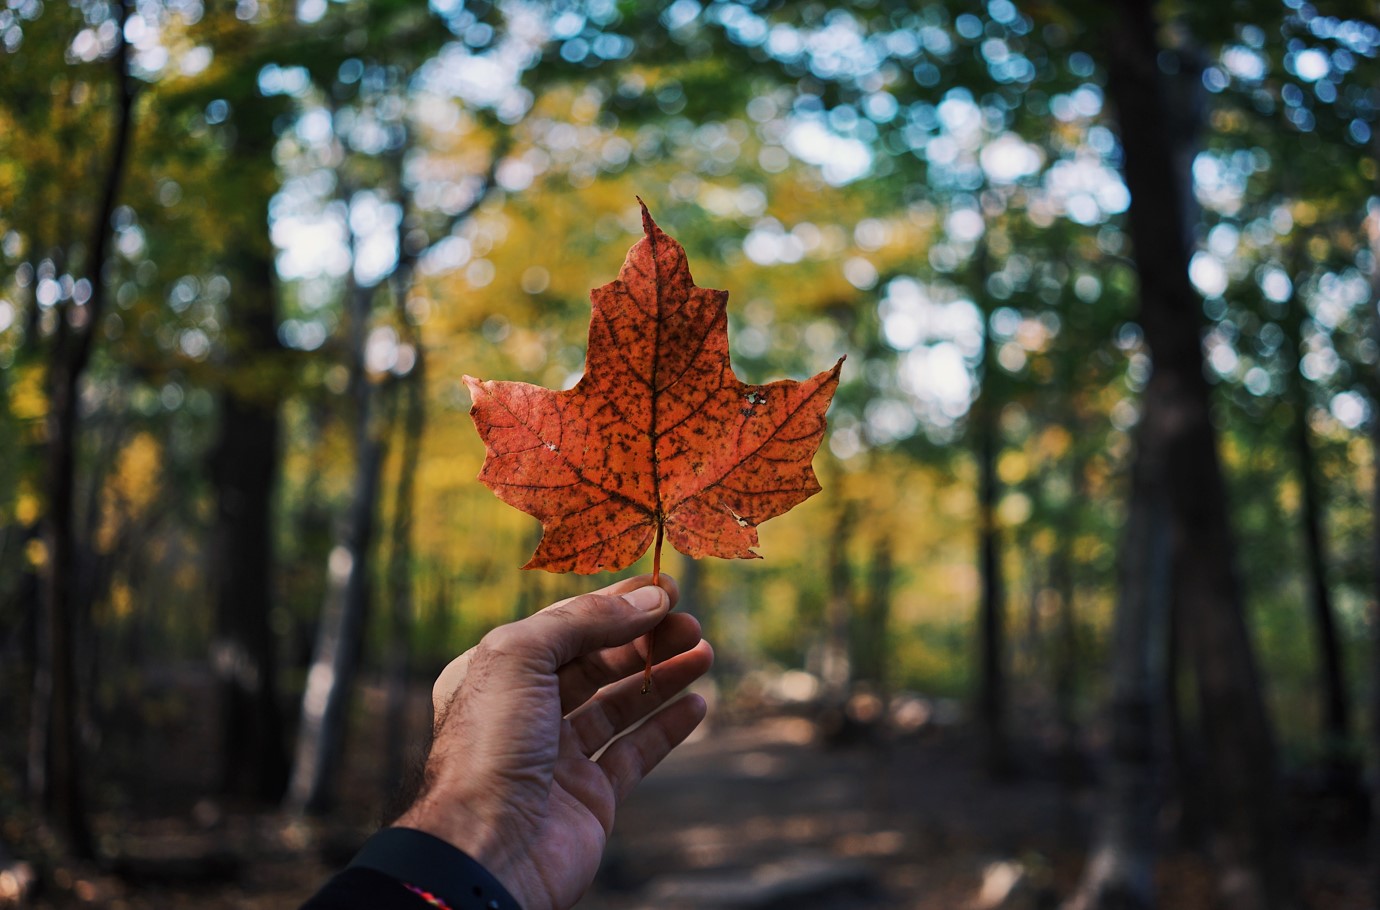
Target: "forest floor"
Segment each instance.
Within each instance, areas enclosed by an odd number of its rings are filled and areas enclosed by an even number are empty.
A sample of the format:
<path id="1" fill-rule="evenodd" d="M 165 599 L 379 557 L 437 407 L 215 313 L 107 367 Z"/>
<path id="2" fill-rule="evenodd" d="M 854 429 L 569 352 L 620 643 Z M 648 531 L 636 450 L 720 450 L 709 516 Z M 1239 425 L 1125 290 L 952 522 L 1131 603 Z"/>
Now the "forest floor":
<path id="1" fill-rule="evenodd" d="M 806 712 L 778 709 L 712 713 L 705 730 L 675 752 L 623 806 L 598 879 L 579 906 L 587 910 L 650 908 L 840 910 L 1045 910 L 1073 892 L 1082 865 L 1097 794 L 1096 786 L 1068 787 L 1048 744 L 1022 743 L 1014 750 L 1021 760 L 1008 780 L 994 783 L 984 770 L 977 738 L 964 725 L 927 723 L 906 734 L 865 731 L 851 738 L 828 736 Z M 136 756 L 146 780 L 124 810 L 97 818 L 102 852 L 122 859 L 102 869 L 59 867 L 44 870 L 45 888 L 28 906 L 39 908 L 109 907 L 115 910 L 248 910 L 295 907 L 345 861 L 378 820 L 377 800 L 358 798 L 329 822 L 310 823 L 219 805 L 205 798 L 212 761 L 186 763 L 186 753 L 160 737 L 154 725 Z M 1296 845 L 1309 908 L 1332 910 L 1368 907 L 1364 838 L 1334 831 L 1314 820 L 1297 830 Z M 1200 852 L 1180 850 L 1166 854 L 1159 870 L 1161 906 L 1178 910 L 1213 907 L 1211 866 Z M 212 712 L 172 712 L 166 719 L 190 742 L 203 741 Z M 344 793 L 377 793 L 377 766 L 357 760 L 346 770 Z M 381 696 L 367 691 L 356 730 L 372 731 Z M 426 692 L 418 691 L 419 711 L 424 712 Z M 367 752 L 364 735 L 355 754 Z"/>

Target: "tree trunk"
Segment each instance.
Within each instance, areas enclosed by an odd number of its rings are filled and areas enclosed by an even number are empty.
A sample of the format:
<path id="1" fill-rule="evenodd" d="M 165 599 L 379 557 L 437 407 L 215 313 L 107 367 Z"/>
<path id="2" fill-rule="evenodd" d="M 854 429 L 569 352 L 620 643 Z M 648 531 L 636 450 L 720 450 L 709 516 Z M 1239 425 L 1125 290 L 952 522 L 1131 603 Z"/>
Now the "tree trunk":
<path id="1" fill-rule="evenodd" d="M 1170 758 L 1166 790 L 1174 799 L 1173 832 L 1178 848 L 1197 851 L 1203 847 L 1208 825 L 1201 756 L 1201 743 L 1195 732 L 1199 727 L 1196 713 L 1185 717 L 1182 692 L 1190 675 L 1186 672 L 1184 622 L 1179 605 L 1171 601 L 1164 677 L 1162 683 L 1164 690 L 1165 720 L 1164 726 Z"/>
<path id="2" fill-rule="evenodd" d="M 980 404 L 977 415 L 979 487 L 979 532 L 978 551 L 981 585 L 979 615 L 979 660 L 978 717 L 983 739 L 984 759 L 989 774 L 995 778 L 1005 777 L 1011 773 L 1011 759 L 1007 725 L 1005 650 L 1005 589 L 1000 558 L 1000 542 L 996 511 L 1000 493 L 996 462 L 999 449 L 997 419 L 990 403 Z M 990 393 L 985 390 L 981 394 L 987 398 Z"/>
<path id="3" fill-rule="evenodd" d="M 1196 674 L 1215 827 L 1218 880 L 1226 906 L 1236 910 L 1296 907 L 1290 864 L 1279 811 L 1274 744 L 1245 621 L 1226 500 L 1201 353 L 1202 303 L 1188 279 L 1190 245 L 1185 226 L 1186 173 L 1180 164 L 1185 132 L 1169 103 L 1158 65 L 1157 27 L 1150 0 L 1123 0 L 1108 48 L 1108 89 L 1119 116 L 1126 183 L 1133 199 L 1128 216 L 1141 290 L 1141 321 L 1155 368 L 1145 394 L 1142 439 L 1153 439 L 1162 452 L 1173 529 L 1174 598 L 1186 625 L 1186 640 Z"/>
<path id="4" fill-rule="evenodd" d="M 369 558 L 373 540 L 380 475 L 386 447 L 383 415 L 376 414 L 379 393 L 366 371 L 365 350 L 369 334 L 375 287 L 359 287 L 352 271 L 347 298 L 349 329 L 348 351 L 351 395 L 355 405 L 356 435 L 356 468 L 351 503 L 341 541 L 332 550 L 328 562 L 328 588 L 302 704 L 302 713 L 286 804 L 292 811 L 325 812 L 332 804 L 335 775 L 344 741 L 347 710 L 362 649 L 369 594 Z M 406 299 L 421 248 L 408 241 L 410 198 L 402 176 L 404 158 L 411 141 L 403 122 L 404 137 L 388 163 L 398 183 L 395 191 L 406 217 L 399 228 L 399 260 L 384 281 L 391 283 L 402 326 L 407 327 Z M 483 186 L 468 205 L 451 216 L 442 236 L 448 236 L 481 205 L 510 141 L 504 130 L 493 153 Z M 352 193 L 342 178 L 341 193 L 348 207 Z M 417 368 L 422 364 L 420 340 L 416 341 Z M 393 608 L 411 611 L 409 590 L 407 604 Z M 351 262 L 356 251 L 351 237 Z M 425 395 L 419 384 L 416 395 Z"/>
<path id="5" fill-rule="evenodd" d="M 726 630 L 722 629 L 723 616 L 715 609 L 718 605 L 705 598 L 703 585 L 704 567 L 703 562 L 686 556 L 680 563 L 676 577 L 679 589 L 678 610 L 693 614 L 700 622 L 706 638 L 716 641 L 726 638 Z M 722 668 L 716 667 L 711 670 L 711 679 L 719 679 L 718 671 Z"/>
<path id="6" fill-rule="evenodd" d="M 387 686 L 386 690 L 384 788 L 386 795 L 395 791 L 405 776 L 408 738 L 406 702 L 409 672 L 411 626 L 414 618 L 412 533 L 416 468 L 425 424 L 425 381 L 423 351 L 419 336 L 413 336 L 417 359 L 411 372 L 397 381 L 396 391 L 402 410 L 402 438 L 392 526 L 388 589 L 389 593 L 390 641 L 386 662 Z"/>
<path id="7" fill-rule="evenodd" d="M 335 782 L 345 738 L 347 715 L 361 653 L 370 591 L 369 559 L 373 542 L 380 474 L 385 452 L 384 438 L 375 406 L 376 391 L 365 370 L 364 357 L 374 290 L 352 284 L 349 292 L 351 383 L 356 411 L 356 466 L 349 509 L 339 543 L 332 549 L 328 561 L 328 587 L 302 703 L 293 769 L 285 801 L 289 810 L 322 815 L 333 806 Z"/>
<path id="8" fill-rule="evenodd" d="M 1301 491 L 1300 516 L 1304 531 L 1305 569 L 1309 584 L 1309 605 L 1316 637 L 1324 755 L 1329 785 L 1339 793 L 1355 790 L 1357 770 L 1350 757 L 1351 742 L 1350 701 L 1343 654 L 1327 577 L 1326 543 L 1323 525 L 1325 506 L 1317 481 L 1313 446 L 1308 423 L 1309 402 L 1304 378 L 1301 373 L 1304 304 L 1297 293 L 1292 296 L 1286 327 L 1291 350 L 1297 362 L 1283 374 L 1287 398 L 1294 412 L 1291 433 Z M 1296 269 L 1291 277 L 1297 282 L 1299 275 Z"/>
<path id="9" fill-rule="evenodd" d="M 85 781 L 78 729 L 78 701 L 76 663 L 76 617 L 83 609 L 77 602 L 77 545 L 73 514 L 79 403 L 77 399 L 80 373 L 64 361 L 51 364 L 49 410 L 46 421 L 49 465 L 44 592 L 44 637 L 34 690 L 33 712 L 35 725 L 31 740 L 31 758 L 38 757 L 39 764 L 30 768 L 30 781 L 41 798 L 43 811 L 73 855 L 86 859 L 95 856 L 87 817 Z"/>
<path id="10" fill-rule="evenodd" d="M 1040 677 L 1045 660 L 1045 634 L 1041 620 L 1041 609 L 1042 594 L 1052 585 L 1053 557 L 1043 566 L 1033 563 L 1021 575 L 1026 603 L 1024 609 L 1024 628 L 1019 631 L 1019 640 L 1012 649 L 1012 677 L 1024 676 L 1032 679 Z M 1022 530 L 1016 534 L 1013 545 L 1018 552 L 1032 552 L 1031 535 Z"/>
<path id="11" fill-rule="evenodd" d="M 1373 512 L 1372 553 L 1373 601 L 1371 611 L 1371 734 L 1373 755 L 1380 758 L 1380 363 L 1376 363 L 1372 373 L 1370 429 L 1372 445 L 1372 480 Z M 1371 290 L 1369 310 L 1371 338 L 1380 348 L 1380 210 L 1372 209 L 1367 225 L 1371 252 Z M 1380 910 L 1380 772 L 1372 776 L 1371 820 L 1372 906 Z M 1375 130 L 1372 137 L 1373 160 L 1380 162 L 1380 130 Z M 1380 192 L 1380 179 L 1376 189 Z"/>
<path id="12" fill-rule="evenodd" d="M 216 517 L 210 555 L 216 615 L 211 662 L 219 683 L 221 752 L 220 787 L 224 794 L 275 802 L 281 799 L 288 771 L 281 709 L 278 700 L 276 649 L 270 620 L 274 599 L 273 568 L 273 502 L 278 460 L 278 394 L 275 382 L 229 383 L 220 394 L 219 435 L 210 457 L 210 474 L 216 494 Z M 234 330 L 226 368 L 243 377 L 274 366 L 266 362 L 278 349 L 272 255 L 265 238 L 240 252 L 241 273 L 235 305 L 230 308 Z"/>
<path id="13" fill-rule="evenodd" d="M 272 500 L 277 465 L 278 422 L 274 402 L 249 402 L 228 391 L 220 401 L 220 437 L 211 456 L 217 508 L 210 558 L 213 570 L 216 630 L 212 646 L 212 664 L 219 682 L 222 737 L 220 783 L 222 793 L 273 802 L 281 799 L 288 769 L 277 683 L 276 648 L 269 618 L 273 599 Z"/>
<path id="14" fill-rule="evenodd" d="M 708 611 L 711 605 L 702 600 L 702 586 L 703 564 L 695 559 L 686 557 L 681 564 L 677 580 L 680 593 L 678 609 L 694 613 L 708 630 L 713 620 Z"/>
<path id="15" fill-rule="evenodd" d="M 513 621 L 519 620 L 541 609 L 546 605 L 543 598 L 543 573 L 532 571 L 520 572 L 518 579 L 518 595 L 514 604 Z M 539 546 L 543 531 L 540 523 L 531 523 L 521 543 L 519 552 L 515 557 L 517 566 L 523 564 Z"/>
<path id="16" fill-rule="evenodd" d="M 36 669 L 30 733 L 30 782 L 46 817 L 73 856 L 90 859 L 95 854 L 88 822 L 83 764 L 77 720 L 79 701 L 76 683 L 76 622 L 87 611 L 80 601 L 80 571 L 75 509 L 76 457 L 80 431 L 79 392 L 108 297 L 103 272 L 111 234 L 111 220 L 125 172 L 133 124 L 134 89 L 128 70 L 128 47 L 123 34 L 130 10 L 127 0 L 121 0 L 117 10 L 117 36 L 113 59 L 116 102 L 108 168 L 86 243 L 87 259 L 83 266 L 91 283 L 91 294 L 84 306 L 69 304 L 61 308 L 48 371 L 48 410 L 45 419 L 48 445 L 47 512 L 45 534 L 43 647 Z"/>
<path id="17" fill-rule="evenodd" d="M 1348 771 L 1351 742 L 1351 697 L 1347 689 L 1347 675 L 1336 618 L 1328 585 L 1328 549 L 1322 527 L 1323 504 L 1312 452 L 1312 440 L 1308 434 L 1308 400 L 1299 376 L 1292 374 L 1288 380 L 1294 413 L 1292 432 L 1294 455 L 1299 463 L 1300 509 L 1304 535 L 1304 550 L 1308 580 L 1308 599 L 1318 647 L 1318 692 L 1322 702 L 1323 749 L 1333 785 L 1345 786 L 1344 779 L 1355 776 L 1355 767 Z"/>
<path id="18" fill-rule="evenodd" d="M 227 237 L 234 296 L 226 311 L 221 385 L 218 389 L 218 435 L 208 460 L 216 507 L 209 554 L 215 617 L 210 659 L 218 681 L 220 754 L 219 785 L 222 794 L 274 803 L 282 798 L 289 771 L 283 712 L 278 683 L 278 643 L 270 621 L 279 596 L 275 581 L 274 512 L 280 453 L 280 409 L 285 355 L 278 340 L 279 305 L 273 247 L 269 235 L 269 204 L 277 186 L 273 153 L 277 142 L 274 126 L 281 100 L 261 96 L 252 80 L 240 80 L 229 99 L 234 116 L 234 164 L 245 196 L 237 201 L 255 216 Z"/>
<path id="19" fill-rule="evenodd" d="M 1008 725 L 1005 613 L 1006 590 L 1001 561 L 1001 544 L 997 513 L 1001 490 L 996 464 L 1001 450 L 997 385 L 999 378 L 996 346 L 993 339 L 986 285 L 989 270 L 987 238 L 991 226 L 984 220 L 984 231 L 971 257 L 968 288 L 983 317 L 983 345 L 980 389 L 971 411 L 978 473 L 978 565 L 981 583 L 978 622 L 979 675 L 977 689 L 977 709 L 987 773 L 996 780 L 1009 776 L 1012 770 Z"/>
<path id="20" fill-rule="evenodd" d="M 1375 589 L 1371 613 L 1372 691 L 1372 752 L 1380 756 L 1380 413 L 1373 413 L 1371 420 L 1373 471 L 1373 538 L 1372 567 Z M 1380 910 L 1380 774 L 1375 774 L 1372 786 L 1370 821 L 1371 829 L 1371 852 L 1373 895 L 1373 906 Z M 1373 313 L 1374 335 L 1380 345 L 1380 316 Z M 1376 306 L 1380 306 L 1380 279 L 1374 283 Z M 1380 256 L 1380 243 L 1376 243 L 1376 254 Z M 1373 403 L 1372 408 L 1380 412 L 1380 407 Z M 1380 376 L 1377 376 L 1377 387 L 1380 387 Z M 1380 263 L 1375 268 L 1380 275 Z M 1376 403 L 1380 398 L 1372 398 Z"/>
<path id="21" fill-rule="evenodd" d="M 1078 446 L 1079 427 L 1070 419 L 1069 426 L 1073 452 L 1069 455 L 1069 497 L 1062 507 L 1058 523 L 1058 534 L 1050 560 L 1050 586 L 1057 596 L 1058 605 L 1052 657 L 1056 723 L 1058 730 L 1060 801 L 1059 828 L 1061 842 L 1072 843 L 1075 837 L 1075 810 L 1076 792 L 1081 782 L 1080 737 L 1075 701 L 1078 679 L 1079 650 L 1075 576 L 1073 551 L 1078 529 L 1079 504 L 1083 501 L 1085 461 Z"/>
<path id="22" fill-rule="evenodd" d="M 1123 533 L 1120 586 L 1113 630 L 1111 744 L 1099 839 L 1090 855 L 1078 893 L 1069 905 L 1070 910 L 1148 910 L 1155 906 L 1154 872 L 1159 786 L 1159 755 L 1165 651 L 1171 584 L 1170 524 L 1160 454 L 1151 435 L 1142 431 L 1133 479 L 1128 520 Z"/>
<path id="23" fill-rule="evenodd" d="M 853 678 L 850 643 L 854 596 L 852 574 L 848 552 L 856 521 L 856 510 L 852 501 L 844 500 L 844 484 L 841 476 L 836 476 L 833 486 L 839 500 L 833 526 L 827 538 L 827 549 L 829 592 L 826 610 L 826 639 L 821 662 L 821 672 L 826 702 L 841 709 L 847 699 Z"/>
<path id="24" fill-rule="evenodd" d="M 870 682 L 880 691 L 886 691 L 888 686 L 888 633 L 894 577 L 893 540 L 891 534 L 879 533 L 873 540 L 868 589 L 859 632 L 858 658 L 855 662 L 858 676 Z"/>

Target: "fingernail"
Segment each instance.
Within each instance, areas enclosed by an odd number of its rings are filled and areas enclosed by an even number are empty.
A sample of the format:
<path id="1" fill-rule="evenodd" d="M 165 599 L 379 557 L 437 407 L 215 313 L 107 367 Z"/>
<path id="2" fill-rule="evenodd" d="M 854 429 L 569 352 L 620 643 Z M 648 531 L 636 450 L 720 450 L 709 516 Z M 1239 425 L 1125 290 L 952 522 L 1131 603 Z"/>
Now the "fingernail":
<path id="1" fill-rule="evenodd" d="M 654 611 L 661 607 L 665 594 L 658 586 L 644 586 L 621 596 L 636 609 L 644 611 Z"/>

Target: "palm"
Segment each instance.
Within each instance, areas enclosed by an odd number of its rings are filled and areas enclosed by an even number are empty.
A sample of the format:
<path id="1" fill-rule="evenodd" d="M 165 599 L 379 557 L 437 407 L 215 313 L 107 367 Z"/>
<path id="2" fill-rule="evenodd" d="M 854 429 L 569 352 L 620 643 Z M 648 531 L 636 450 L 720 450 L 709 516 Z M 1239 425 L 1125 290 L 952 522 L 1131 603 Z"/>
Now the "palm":
<path id="1" fill-rule="evenodd" d="M 617 796 L 608 775 L 580 750 L 579 739 L 571 720 L 559 717 L 555 726 L 558 736 L 544 735 L 553 729 L 549 718 L 552 701 L 549 697 L 514 705 L 509 717 L 545 717 L 546 721 L 522 725 L 527 735 L 514 738 L 514 754 L 532 755 L 536 759 L 509 778 L 505 800 L 521 829 L 515 833 L 528 847 L 515 859 L 510 876 L 522 882 L 521 888 L 528 896 L 522 903 L 525 910 L 542 910 L 546 907 L 568 907 L 577 901 L 594 878 L 612 823 Z"/>
<path id="2" fill-rule="evenodd" d="M 597 870 L 608 837 L 602 819 L 612 820 L 617 797 L 608 778 L 594 762 L 581 758 L 558 759 L 547 805 L 550 814 L 530 853 L 532 872 L 542 883 L 551 907 L 568 907 L 577 901 L 592 881 Z M 546 871 L 559 869 L 563 862 L 569 867 L 564 875 L 548 875 Z M 524 904 L 526 910 L 540 910 L 532 904 Z"/>
<path id="3" fill-rule="evenodd" d="M 642 606 L 633 612 L 628 600 L 614 595 L 646 589 L 648 577 L 623 580 L 600 594 L 576 597 L 489 634 L 481 644 L 453 662 L 437 681 L 438 726 L 427 776 L 430 788 L 397 823 L 431 831 L 480 861 L 505 884 L 525 910 L 571 907 L 594 879 L 619 801 L 703 718 L 704 702 L 696 697 L 679 700 L 624 737 L 631 726 L 656 711 L 709 668 L 713 656 L 694 618 Z M 634 643 L 657 624 L 653 693 L 642 696 L 638 672 L 646 657 Z"/>

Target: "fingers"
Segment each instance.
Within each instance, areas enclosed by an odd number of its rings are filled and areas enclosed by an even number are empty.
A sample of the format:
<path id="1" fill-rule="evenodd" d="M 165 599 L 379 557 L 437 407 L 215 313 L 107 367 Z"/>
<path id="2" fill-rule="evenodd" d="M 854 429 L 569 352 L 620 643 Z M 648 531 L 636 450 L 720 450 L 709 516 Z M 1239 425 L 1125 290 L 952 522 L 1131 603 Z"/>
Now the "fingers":
<path id="1" fill-rule="evenodd" d="M 679 592 L 674 578 L 662 572 L 658 587 L 651 586 L 651 575 L 645 574 L 621 580 L 597 591 L 561 600 L 522 620 L 495 628 L 475 647 L 459 655 L 445 667 L 433 686 L 433 704 L 439 712 L 464 682 L 474 651 L 481 646 L 522 658 L 529 667 L 535 664 L 539 672 L 554 672 L 563 665 L 586 654 L 629 644 L 655 627 L 678 600 Z M 592 679 L 601 680 L 584 697 L 618 676 L 601 676 L 591 667 Z M 684 633 L 674 635 L 666 654 L 678 653 L 673 645 L 686 642 Z M 621 667 L 625 658 L 612 658 Z M 693 645 L 692 640 L 679 650 Z"/>
<path id="2" fill-rule="evenodd" d="M 617 802 L 621 802 L 643 778 L 692 732 L 706 714 L 706 704 L 700 696 L 691 694 L 672 703 L 641 726 L 612 744 L 600 758 L 597 763 L 608 779 L 614 791 Z"/>
<path id="3" fill-rule="evenodd" d="M 571 731 L 581 753 L 590 757 L 615 737 L 660 708 L 709 670 L 713 662 L 713 652 L 708 642 L 698 641 L 692 649 L 657 664 L 653 670 L 652 692 L 644 695 L 641 690 L 641 675 L 632 675 L 604 689 L 568 717 Z"/>
<path id="4" fill-rule="evenodd" d="M 600 689 L 643 669 L 646 658 L 646 636 L 642 636 L 627 644 L 600 650 L 575 660 L 557 670 L 562 714 L 568 714 L 584 703 Z M 700 623 L 690 614 L 670 614 L 656 628 L 653 662 L 661 663 L 694 647 L 702 638 Z M 438 711 L 446 705 L 465 680 L 475 649 L 470 649 L 452 660 L 443 670 L 434 683 L 433 702 Z"/>
<path id="5" fill-rule="evenodd" d="M 558 670 L 562 714 L 568 714 L 583 704 L 601 688 L 643 670 L 645 665 L 647 640 L 645 636 L 625 645 L 604 649 L 578 658 Z M 655 628 L 653 662 L 660 663 L 689 650 L 702 640 L 701 625 L 692 615 L 682 613 L 669 615 Z"/>
<path id="6" fill-rule="evenodd" d="M 670 597 L 660 587 L 642 586 L 622 595 L 602 594 L 586 594 L 547 608 L 525 619 L 495 631 L 502 635 L 491 644 L 499 651 L 529 658 L 533 669 L 551 674 L 573 660 L 602 649 L 626 644 L 654 629 L 670 610 Z"/>
<path id="7" fill-rule="evenodd" d="M 619 580 L 607 586 L 589 593 L 598 594 L 623 595 L 641 587 L 650 586 L 652 577 L 650 573 Z M 679 591 L 678 584 L 672 575 L 662 572 L 659 578 L 659 586 L 668 593 L 671 599 L 672 610 L 679 601 Z M 562 606 L 582 595 L 578 595 L 556 602 L 546 609 Z"/>

